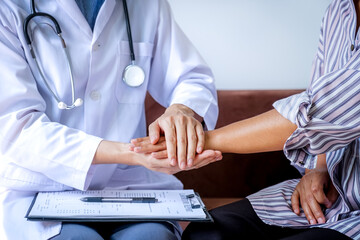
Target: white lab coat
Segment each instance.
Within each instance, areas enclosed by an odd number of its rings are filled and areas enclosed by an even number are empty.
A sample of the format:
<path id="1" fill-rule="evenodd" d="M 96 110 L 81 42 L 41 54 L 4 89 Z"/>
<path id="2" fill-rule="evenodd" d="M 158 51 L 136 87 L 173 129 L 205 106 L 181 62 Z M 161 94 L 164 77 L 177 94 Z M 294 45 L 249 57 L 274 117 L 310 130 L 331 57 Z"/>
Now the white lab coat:
<path id="1" fill-rule="evenodd" d="M 173 176 L 151 171 L 139 166 L 115 165 L 105 165 L 91 166 L 92 159 L 99 143 L 102 139 L 127 142 L 132 138 L 144 136 L 146 132 L 144 109 L 144 100 L 147 90 L 161 105 L 168 106 L 175 103 L 185 104 L 203 117 L 209 129 L 215 126 L 218 112 L 216 94 L 212 73 L 172 18 L 168 4 L 165 0 L 133 0 L 128 2 L 136 58 L 136 62 L 145 70 L 146 80 L 142 86 L 135 88 L 127 86 L 122 80 L 123 69 L 130 63 L 129 48 L 122 2 L 117 0 L 106 0 L 99 12 L 93 32 L 74 1 L 64 0 L 35 0 L 38 11 L 49 13 L 58 20 L 70 53 L 75 82 L 76 96 L 85 100 L 83 106 L 70 110 L 59 110 L 55 100 L 46 87 L 30 55 L 23 33 L 23 21 L 30 11 L 28 0 L 7 0 L 0 3 L 0 144 L 0 239 L 47 239 L 59 233 L 61 224 L 56 222 L 28 222 L 24 217 L 34 195 L 38 191 L 57 191 L 71 189 L 101 189 L 105 188 L 140 189 L 167 189 L 182 188 L 182 184 Z M 31 34 L 39 61 L 52 88 L 65 103 L 71 103 L 71 88 L 65 58 L 62 54 L 58 38 L 45 23 L 49 21 L 44 18 L 36 18 L 30 23 Z"/>

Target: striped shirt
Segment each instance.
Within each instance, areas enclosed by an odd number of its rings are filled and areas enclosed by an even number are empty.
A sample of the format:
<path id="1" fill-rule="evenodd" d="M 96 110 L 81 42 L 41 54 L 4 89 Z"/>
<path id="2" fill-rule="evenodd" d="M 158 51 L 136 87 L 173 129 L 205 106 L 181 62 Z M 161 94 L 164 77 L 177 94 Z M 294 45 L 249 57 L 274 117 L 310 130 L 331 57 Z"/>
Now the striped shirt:
<path id="1" fill-rule="evenodd" d="M 291 196 L 300 179 L 286 181 L 260 191 L 248 197 L 258 216 L 267 224 L 298 228 L 320 227 L 336 230 L 354 239 L 360 239 L 360 49 L 360 38 L 356 28 L 357 22 L 355 7 L 352 0 L 334 0 L 326 11 L 322 24 L 318 49 L 313 65 L 311 83 L 307 90 L 299 94 L 275 102 L 274 107 L 282 115 L 298 126 L 297 130 L 288 138 L 284 146 L 284 152 L 291 163 L 299 167 L 312 169 L 316 166 L 317 154 L 326 153 L 327 165 L 330 177 L 340 196 L 332 207 L 324 212 L 326 219 L 326 224 L 309 225 L 303 210 L 299 216 L 293 213 L 291 206 Z"/>

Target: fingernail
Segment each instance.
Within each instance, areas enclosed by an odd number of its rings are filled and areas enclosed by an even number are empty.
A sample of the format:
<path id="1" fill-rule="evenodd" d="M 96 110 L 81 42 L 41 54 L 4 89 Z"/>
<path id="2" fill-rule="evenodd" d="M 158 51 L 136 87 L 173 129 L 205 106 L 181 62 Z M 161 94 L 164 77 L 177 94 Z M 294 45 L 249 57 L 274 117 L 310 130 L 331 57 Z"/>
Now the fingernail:
<path id="1" fill-rule="evenodd" d="M 323 218 L 319 218 L 317 219 L 318 223 L 323 224 L 321 223 L 325 223 L 325 222 Z"/>
<path id="2" fill-rule="evenodd" d="M 156 141 L 156 137 L 154 136 L 150 136 L 150 140 L 153 144 L 154 141 Z"/>
<path id="3" fill-rule="evenodd" d="M 192 166 L 193 162 L 193 159 L 188 159 L 188 166 Z"/>
<path id="4" fill-rule="evenodd" d="M 185 169 L 186 165 L 185 162 L 182 162 L 181 165 L 181 169 Z"/>
<path id="5" fill-rule="evenodd" d="M 173 158 L 170 160 L 170 164 L 173 166 L 177 165 L 176 164 L 176 162 L 175 158 Z"/>
<path id="6" fill-rule="evenodd" d="M 313 218 L 312 220 L 311 218 L 310 223 L 312 225 L 316 224 L 316 222 Z"/>
<path id="7" fill-rule="evenodd" d="M 201 153 L 202 151 L 202 147 L 198 147 L 197 150 L 198 153 Z"/>
<path id="8" fill-rule="evenodd" d="M 141 147 L 135 147 L 134 150 L 135 152 L 139 152 L 141 149 Z"/>

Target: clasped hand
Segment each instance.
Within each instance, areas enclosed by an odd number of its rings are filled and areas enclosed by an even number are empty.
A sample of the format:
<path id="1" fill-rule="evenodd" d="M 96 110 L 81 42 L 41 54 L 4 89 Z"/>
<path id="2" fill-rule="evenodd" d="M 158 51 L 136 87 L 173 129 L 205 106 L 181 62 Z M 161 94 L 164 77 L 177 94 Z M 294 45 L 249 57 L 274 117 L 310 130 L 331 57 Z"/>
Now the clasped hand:
<path id="1" fill-rule="evenodd" d="M 176 165 L 174 166 L 169 163 L 168 156 L 166 146 L 166 142 L 164 137 L 160 138 L 158 144 L 152 145 L 149 137 L 145 137 L 132 140 L 130 146 L 130 150 L 135 152 L 144 156 L 141 161 L 141 165 L 149 169 L 156 171 L 163 172 L 169 174 L 174 174 L 180 171 L 185 170 L 190 170 L 199 168 L 207 165 L 210 163 L 221 160 L 222 156 L 221 152 L 212 150 L 205 150 L 201 153 L 195 155 L 194 160 L 192 166 L 188 165 L 183 169 Z"/>
<path id="2" fill-rule="evenodd" d="M 169 107 L 162 116 L 161 116 L 149 126 L 149 137 L 134 139 L 131 141 L 130 148 L 133 152 L 144 154 L 149 154 L 147 161 L 142 163 L 145 167 L 153 170 L 172 173 L 183 170 L 188 170 L 201 167 L 215 161 L 221 160 L 222 156 L 221 152 L 213 150 L 204 150 L 205 142 L 205 135 L 201 123 L 195 119 L 195 113 L 184 105 L 176 104 Z"/>

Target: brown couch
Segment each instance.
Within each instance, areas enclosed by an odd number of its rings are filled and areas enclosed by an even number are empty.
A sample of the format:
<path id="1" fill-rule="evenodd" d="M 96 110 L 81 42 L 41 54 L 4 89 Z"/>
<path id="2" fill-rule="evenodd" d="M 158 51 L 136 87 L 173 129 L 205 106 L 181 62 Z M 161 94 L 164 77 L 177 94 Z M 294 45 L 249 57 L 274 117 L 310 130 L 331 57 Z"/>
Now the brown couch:
<path id="1" fill-rule="evenodd" d="M 273 152 L 253 154 L 223 154 L 223 160 L 209 165 L 199 169 L 177 173 L 176 175 L 183 183 L 185 188 L 191 188 L 198 192 L 203 199 L 208 209 L 228 203 L 244 197 L 261 189 L 287 179 L 301 177 L 296 169 L 291 166 L 281 150 L 277 152 Z M 219 112 L 219 116 L 217 124 L 217 128 L 239 120 L 251 117 L 271 109 L 274 101 L 302 91 L 303 90 L 218 90 Z M 150 123 L 158 117 L 165 109 L 159 105 L 149 96 L 146 97 L 146 108 L 147 122 Z"/>

